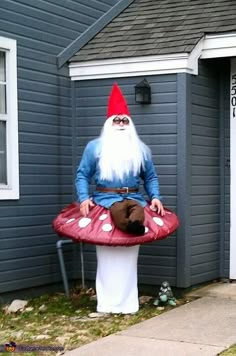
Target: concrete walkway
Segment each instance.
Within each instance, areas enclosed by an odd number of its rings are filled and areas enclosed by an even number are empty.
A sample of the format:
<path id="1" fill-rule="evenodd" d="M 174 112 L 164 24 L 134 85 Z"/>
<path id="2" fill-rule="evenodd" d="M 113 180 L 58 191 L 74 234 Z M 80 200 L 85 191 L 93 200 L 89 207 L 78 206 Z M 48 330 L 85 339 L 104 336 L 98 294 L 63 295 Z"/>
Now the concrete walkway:
<path id="1" fill-rule="evenodd" d="M 215 356 L 232 345 L 236 343 L 236 284 L 222 283 L 216 283 L 203 288 L 192 291 L 187 295 L 190 297 L 201 297 L 199 299 L 135 325 L 123 331 L 98 340 L 69 352 L 65 353 L 66 356 L 145 356 L 153 355 L 162 356 Z"/>

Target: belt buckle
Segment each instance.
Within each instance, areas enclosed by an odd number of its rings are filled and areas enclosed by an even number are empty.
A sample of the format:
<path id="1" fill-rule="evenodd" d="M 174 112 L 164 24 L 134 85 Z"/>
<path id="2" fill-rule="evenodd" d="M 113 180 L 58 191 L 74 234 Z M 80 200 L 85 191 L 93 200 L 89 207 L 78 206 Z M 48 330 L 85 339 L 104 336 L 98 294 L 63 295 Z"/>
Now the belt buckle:
<path id="1" fill-rule="evenodd" d="M 124 187 L 120 188 L 126 190 L 126 194 L 130 193 L 129 192 L 129 188 L 127 187 Z"/>

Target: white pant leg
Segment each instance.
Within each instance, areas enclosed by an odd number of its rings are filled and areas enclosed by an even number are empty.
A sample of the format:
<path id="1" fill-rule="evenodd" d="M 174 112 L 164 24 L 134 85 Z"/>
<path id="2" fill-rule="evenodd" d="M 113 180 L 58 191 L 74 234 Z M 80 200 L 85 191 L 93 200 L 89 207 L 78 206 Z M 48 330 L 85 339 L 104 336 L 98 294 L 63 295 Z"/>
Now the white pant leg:
<path id="1" fill-rule="evenodd" d="M 97 258 L 96 290 L 97 296 L 97 312 L 114 313 L 136 313 L 139 309 L 138 291 L 137 280 L 137 264 L 139 249 L 139 245 L 128 247 L 98 246 L 96 246 Z"/>

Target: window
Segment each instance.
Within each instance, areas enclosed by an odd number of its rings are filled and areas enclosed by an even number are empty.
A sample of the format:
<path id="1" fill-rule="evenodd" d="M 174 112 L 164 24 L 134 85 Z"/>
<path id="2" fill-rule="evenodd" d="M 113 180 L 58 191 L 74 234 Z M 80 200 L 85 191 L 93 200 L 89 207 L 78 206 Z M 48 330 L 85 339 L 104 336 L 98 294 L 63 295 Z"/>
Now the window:
<path id="1" fill-rule="evenodd" d="M 15 199 L 19 199 L 19 169 L 18 146 L 18 128 L 17 105 L 17 79 L 16 56 L 16 41 L 11 39 L 0 37 L 0 200 Z"/>

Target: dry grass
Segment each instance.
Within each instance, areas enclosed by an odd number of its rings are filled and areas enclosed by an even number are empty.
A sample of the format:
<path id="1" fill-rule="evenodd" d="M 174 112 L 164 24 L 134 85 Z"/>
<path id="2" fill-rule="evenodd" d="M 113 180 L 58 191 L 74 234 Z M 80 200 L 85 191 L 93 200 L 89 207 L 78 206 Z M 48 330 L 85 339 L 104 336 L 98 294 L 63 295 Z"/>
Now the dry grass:
<path id="1" fill-rule="evenodd" d="M 89 314 L 96 311 L 96 301 L 94 298 L 94 291 L 91 289 L 78 289 L 72 291 L 70 299 L 66 298 L 64 294 L 60 293 L 52 295 L 46 295 L 29 300 L 26 308 L 22 311 L 16 313 L 6 314 L 5 309 L 6 305 L 1 307 L 0 316 L 0 344 L 3 345 L 9 341 L 13 341 L 17 344 L 55 346 L 63 346 L 65 350 L 70 350 L 78 347 L 95 340 L 120 331 L 132 325 L 158 315 L 174 307 L 166 306 L 162 310 L 153 305 L 154 298 L 150 297 L 148 301 L 143 300 L 141 304 L 140 309 L 135 315 L 112 314 L 101 318 L 90 318 Z M 177 301 L 177 306 L 183 304 L 187 301 L 183 297 Z M 40 355 L 40 352 L 27 352 L 26 356 Z M 43 352 L 42 355 L 52 355 L 52 353 L 47 352 Z"/>
<path id="2" fill-rule="evenodd" d="M 236 345 L 235 345 L 231 347 L 227 350 L 220 354 L 222 356 L 236 356 Z"/>

